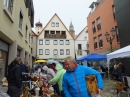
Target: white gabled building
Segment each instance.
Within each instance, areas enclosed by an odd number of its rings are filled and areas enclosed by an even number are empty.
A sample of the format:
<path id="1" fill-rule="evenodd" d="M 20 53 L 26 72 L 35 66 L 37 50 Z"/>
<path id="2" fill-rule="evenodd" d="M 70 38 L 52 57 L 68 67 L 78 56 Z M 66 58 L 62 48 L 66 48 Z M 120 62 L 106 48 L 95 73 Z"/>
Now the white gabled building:
<path id="1" fill-rule="evenodd" d="M 89 43 L 88 34 L 88 30 L 87 26 L 76 36 L 75 41 L 75 49 L 76 57 L 79 58 L 83 56 L 88 54 L 89 52 Z"/>
<path id="2" fill-rule="evenodd" d="M 43 29 L 42 28 L 42 26 L 36 26 L 36 32 L 34 32 L 40 35 L 38 37 L 37 49 L 38 59 L 42 59 L 55 58 L 62 59 L 68 56 L 73 56 L 73 57 L 75 56 L 74 45 L 74 39 L 72 35 L 58 16 L 56 13 L 50 20 L 47 24 Z M 39 34 L 39 32 L 39 31 L 41 32 Z M 41 31 L 40 30 L 42 29 L 42 31 Z"/>

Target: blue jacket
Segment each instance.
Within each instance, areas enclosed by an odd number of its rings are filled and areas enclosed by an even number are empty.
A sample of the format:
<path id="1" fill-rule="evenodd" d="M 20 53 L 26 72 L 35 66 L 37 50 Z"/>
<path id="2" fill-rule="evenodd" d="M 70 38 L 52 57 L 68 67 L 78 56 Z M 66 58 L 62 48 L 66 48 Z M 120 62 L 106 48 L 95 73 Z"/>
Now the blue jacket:
<path id="1" fill-rule="evenodd" d="M 21 71 L 22 72 L 23 72 L 27 73 L 27 69 L 26 65 L 21 63 L 20 65 Z"/>
<path id="2" fill-rule="evenodd" d="M 75 68 L 74 72 L 68 72 L 68 71 L 64 74 L 63 79 L 62 85 L 65 96 L 66 97 L 92 97 L 90 96 L 92 95 L 88 94 L 87 90 L 88 91 L 87 89 L 85 76 L 94 75 L 95 75 L 97 80 L 98 88 L 103 89 L 104 87 L 103 81 L 101 76 L 99 72 L 91 68 L 86 66 L 81 66 L 79 65 Z"/>

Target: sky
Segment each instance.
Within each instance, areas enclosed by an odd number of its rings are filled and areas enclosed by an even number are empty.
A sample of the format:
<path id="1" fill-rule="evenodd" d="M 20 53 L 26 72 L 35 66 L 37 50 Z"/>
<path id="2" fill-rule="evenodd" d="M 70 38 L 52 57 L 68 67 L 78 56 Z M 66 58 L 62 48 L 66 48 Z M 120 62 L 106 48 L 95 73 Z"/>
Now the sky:
<path id="1" fill-rule="evenodd" d="M 97 1 L 95 0 L 33 0 L 34 7 L 35 13 L 34 24 L 38 22 L 40 19 L 40 21 L 42 24 L 44 28 L 45 26 L 53 16 L 56 13 L 60 18 L 68 29 L 69 29 L 70 22 L 72 21 L 74 27 L 75 33 L 76 35 L 82 31 L 85 26 L 87 26 L 87 17 L 90 12 L 91 9 L 89 7 L 93 1 Z M 33 29 L 34 31 L 35 29 L 35 24 Z"/>

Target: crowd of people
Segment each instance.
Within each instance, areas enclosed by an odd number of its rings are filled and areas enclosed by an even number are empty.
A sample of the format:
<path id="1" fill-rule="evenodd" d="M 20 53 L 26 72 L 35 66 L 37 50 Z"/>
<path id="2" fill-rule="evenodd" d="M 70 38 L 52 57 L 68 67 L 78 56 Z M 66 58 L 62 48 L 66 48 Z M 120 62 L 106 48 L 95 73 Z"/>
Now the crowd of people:
<path id="1" fill-rule="evenodd" d="M 65 58 L 65 62 L 63 67 L 60 63 L 54 63 L 50 64 L 47 62 L 44 64 L 40 64 L 34 65 L 33 69 L 32 67 L 31 69 L 29 65 L 26 61 L 24 65 L 20 58 L 21 57 L 16 57 L 10 64 L 8 67 L 8 78 L 7 76 L 8 82 L 8 93 L 10 97 L 20 97 L 20 92 L 22 85 L 22 75 L 24 75 L 26 73 L 30 73 L 39 72 L 40 75 L 40 72 L 44 72 L 46 74 L 46 78 L 47 82 L 53 86 L 54 90 L 55 93 L 60 97 L 91 97 L 91 95 L 92 94 L 88 93 L 88 90 L 85 77 L 91 75 L 95 75 L 97 80 L 98 91 L 101 96 L 102 92 L 102 91 L 104 87 L 103 81 L 101 76 L 99 72 L 98 71 L 91 68 L 87 66 L 84 66 L 78 65 L 74 58 L 70 56 L 69 56 Z"/>
<path id="2" fill-rule="evenodd" d="M 112 75 L 114 79 L 118 81 L 122 81 L 123 83 L 123 78 L 125 71 L 125 69 L 122 63 L 121 62 L 116 64 L 115 63 L 113 70 Z"/>

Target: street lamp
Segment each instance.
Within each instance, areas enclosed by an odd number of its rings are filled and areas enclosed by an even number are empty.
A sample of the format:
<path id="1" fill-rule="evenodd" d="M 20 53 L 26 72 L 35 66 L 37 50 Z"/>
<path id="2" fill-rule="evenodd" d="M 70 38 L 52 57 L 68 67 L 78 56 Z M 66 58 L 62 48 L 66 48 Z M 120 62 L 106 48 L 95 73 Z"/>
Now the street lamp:
<path id="1" fill-rule="evenodd" d="M 112 43 L 114 39 L 116 34 L 116 31 L 113 27 L 110 32 L 111 32 L 112 36 L 111 38 L 110 35 L 107 31 L 105 35 L 106 37 L 107 42 L 109 42 L 111 47 L 111 53 L 112 51 Z"/>

